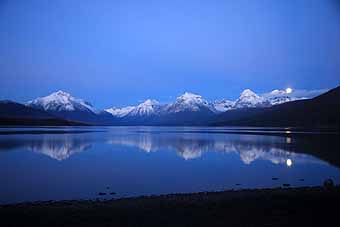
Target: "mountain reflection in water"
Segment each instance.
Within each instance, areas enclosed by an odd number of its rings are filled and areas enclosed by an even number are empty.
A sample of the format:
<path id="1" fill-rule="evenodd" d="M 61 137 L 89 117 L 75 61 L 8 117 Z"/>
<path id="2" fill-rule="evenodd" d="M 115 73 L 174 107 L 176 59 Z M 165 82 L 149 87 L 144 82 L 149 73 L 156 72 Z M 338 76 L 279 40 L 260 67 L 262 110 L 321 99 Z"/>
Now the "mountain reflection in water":
<path id="1" fill-rule="evenodd" d="M 45 134 L 37 136 L 14 136 L 0 137 L 0 150 L 9 150 L 21 147 L 34 152 L 43 154 L 59 161 L 65 160 L 74 154 L 90 149 L 94 143 L 103 143 L 107 144 L 134 147 L 146 152 L 155 152 L 165 150 L 175 151 L 179 156 L 186 160 L 199 158 L 207 152 L 216 152 L 226 154 L 234 153 L 238 155 L 244 164 L 250 164 L 256 160 L 264 160 L 269 161 L 274 164 L 286 164 L 291 166 L 297 163 L 322 163 L 324 162 L 310 155 L 311 154 L 338 166 L 338 162 L 337 156 L 329 158 L 326 152 L 322 152 L 322 148 L 329 150 L 330 143 L 334 148 L 334 142 L 320 140 L 311 138 L 293 138 L 290 135 L 285 137 L 280 136 L 250 135 L 235 135 L 229 134 L 221 135 L 193 133 L 169 133 L 163 132 L 159 133 L 145 132 L 133 132 L 129 131 L 120 133 L 105 133 L 99 137 L 94 137 L 91 133 L 77 134 L 63 134 L 61 135 Z M 325 141 L 328 145 L 320 143 Z"/>
<path id="2" fill-rule="evenodd" d="M 286 164 L 288 159 L 295 163 L 300 163 L 304 162 L 313 163 L 320 163 L 322 162 L 306 154 L 299 154 L 287 150 L 286 140 L 281 138 L 270 138 L 267 140 L 258 136 L 248 136 L 250 135 L 232 137 L 222 136 L 210 138 L 205 136 L 201 137 L 197 135 L 190 135 L 185 134 L 175 135 L 149 134 L 139 134 L 137 135 L 117 136 L 110 139 L 107 143 L 138 147 L 141 150 L 147 152 L 155 152 L 165 150 L 173 150 L 181 157 L 186 160 L 199 158 L 207 152 L 232 153 L 237 153 L 244 164 L 249 164 L 258 159 L 270 161 L 274 164 Z"/>
<path id="3" fill-rule="evenodd" d="M 259 188 L 278 187 L 289 184 L 293 187 L 320 185 L 326 179 L 331 178 L 336 183 L 340 182 L 340 167 L 338 136 L 290 132 L 292 133 L 273 132 L 269 129 L 243 134 L 241 129 L 234 133 L 220 128 L 117 127 L 116 127 L 94 127 L 95 132 L 77 133 L 78 127 L 68 131 L 62 128 L 56 133 L 48 128 L 40 129 L 21 129 L 27 131 L 16 134 L 16 129 L 8 129 L 12 132 L 0 134 L 0 182 L 7 187 L 0 187 L 0 204 L 27 201 L 97 198 L 99 192 L 116 193 L 115 197 L 208 191 L 243 188 Z"/>
<path id="4" fill-rule="evenodd" d="M 79 137 L 71 135 L 64 135 L 46 135 L 32 136 L 28 138 L 12 137 L 5 139 L 0 139 L 0 150 L 11 150 L 19 148 L 23 148 L 34 152 L 43 154 L 48 156 L 53 159 L 60 161 L 68 159 L 72 155 L 89 149 L 92 145 L 91 140 L 86 140 L 89 138 L 83 137 Z"/>

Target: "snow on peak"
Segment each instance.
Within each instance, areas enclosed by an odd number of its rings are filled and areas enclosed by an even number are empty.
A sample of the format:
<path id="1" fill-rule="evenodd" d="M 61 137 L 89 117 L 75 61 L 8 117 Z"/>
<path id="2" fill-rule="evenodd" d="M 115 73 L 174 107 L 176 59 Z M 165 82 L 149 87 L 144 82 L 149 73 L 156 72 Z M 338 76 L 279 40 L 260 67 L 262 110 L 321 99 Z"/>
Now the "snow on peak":
<path id="1" fill-rule="evenodd" d="M 105 109 L 105 111 L 116 117 L 123 117 L 130 113 L 135 107 L 136 106 L 126 106 L 128 107 L 118 108 L 114 107 L 107 109 Z"/>
<path id="2" fill-rule="evenodd" d="M 61 96 L 70 97 L 72 96 L 68 93 L 61 90 L 58 90 L 58 91 L 51 94 L 52 95 Z"/>
<path id="3" fill-rule="evenodd" d="M 135 107 L 128 113 L 128 116 L 149 116 L 155 114 L 157 114 L 160 107 L 160 105 L 158 101 L 157 100 L 147 99 L 147 100 Z"/>
<path id="4" fill-rule="evenodd" d="M 251 90 L 250 89 L 246 89 L 241 93 L 240 98 L 245 98 L 252 97 L 259 98 L 259 96 Z"/>
<path id="5" fill-rule="evenodd" d="M 185 92 L 184 94 L 178 97 L 177 96 L 176 102 L 183 102 L 188 104 L 193 103 L 207 103 L 207 101 L 202 98 L 202 96 L 194 94 L 189 92 Z"/>
<path id="6" fill-rule="evenodd" d="M 285 90 L 280 90 L 276 89 L 268 93 L 262 95 L 262 97 L 266 99 L 271 105 L 275 105 L 280 104 L 291 101 L 297 100 L 297 98 L 293 97 L 292 94 L 288 94 Z"/>
<path id="7" fill-rule="evenodd" d="M 113 108 L 105 109 L 106 113 L 107 112 L 111 114 L 116 117 L 135 116 L 149 116 L 158 112 L 160 105 L 158 101 L 156 100 L 151 99 L 147 99 L 147 100 L 140 104 L 136 106 L 129 106 L 121 108 L 111 107 Z"/>
<path id="8" fill-rule="evenodd" d="M 156 100 L 150 99 L 147 99 L 147 100 L 137 106 L 150 106 L 157 105 L 160 103 Z"/>
<path id="9" fill-rule="evenodd" d="M 246 108 L 261 107 L 268 106 L 269 104 L 265 99 L 259 96 L 255 93 L 249 89 L 245 89 L 241 94 L 239 98 L 235 101 L 234 108 Z"/>
<path id="10" fill-rule="evenodd" d="M 97 112 L 93 106 L 89 103 L 81 99 L 78 99 L 74 97 L 70 94 L 61 90 L 58 91 L 53 93 L 49 95 L 44 97 L 40 97 L 34 100 L 28 102 L 28 106 L 29 106 L 41 109 L 48 111 L 87 111 L 95 113 Z"/>
<path id="11" fill-rule="evenodd" d="M 168 105 L 167 110 L 167 111 L 177 113 L 177 112 L 188 111 L 198 111 L 202 108 L 207 108 L 215 113 L 216 111 L 211 103 L 210 103 L 206 100 L 202 98 L 202 96 L 194 94 L 189 92 L 185 92 L 184 94 L 178 97 L 174 103 Z"/>
<path id="12" fill-rule="evenodd" d="M 295 89 L 290 93 L 287 93 L 286 90 L 280 90 L 276 89 L 268 93 L 265 93 L 261 96 L 266 99 L 273 105 L 281 104 L 286 102 L 298 100 L 305 99 L 313 98 L 324 93 L 328 91 L 328 89 L 311 90 Z"/>
<path id="13" fill-rule="evenodd" d="M 218 100 L 213 102 L 213 105 L 217 112 L 223 112 L 233 109 L 235 102 L 233 101 L 228 100 L 224 99 L 225 100 Z"/>
<path id="14" fill-rule="evenodd" d="M 185 92 L 184 94 L 176 98 L 179 100 L 183 100 L 186 101 L 195 100 L 202 99 L 202 96 L 194 94 L 189 92 Z"/>

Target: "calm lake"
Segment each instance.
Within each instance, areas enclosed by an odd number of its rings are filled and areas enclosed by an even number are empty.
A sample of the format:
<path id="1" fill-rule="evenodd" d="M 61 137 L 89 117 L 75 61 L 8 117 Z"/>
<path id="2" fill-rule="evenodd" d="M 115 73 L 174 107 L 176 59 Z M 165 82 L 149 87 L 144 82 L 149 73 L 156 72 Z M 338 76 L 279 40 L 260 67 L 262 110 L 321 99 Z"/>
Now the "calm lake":
<path id="1" fill-rule="evenodd" d="M 134 196 L 221 190 L 232 189 L 278 187 L 289 183 L 291 187 L 321 185 L 325 179 L 330 178 L 336 183 L 340 184 L 340 135 L 272 128 L 211 128 L 189 127 L 44 127 L 42 128 L 0 128 L 0 204 L 30 201 L 82 199 L 105 199 Z"/>

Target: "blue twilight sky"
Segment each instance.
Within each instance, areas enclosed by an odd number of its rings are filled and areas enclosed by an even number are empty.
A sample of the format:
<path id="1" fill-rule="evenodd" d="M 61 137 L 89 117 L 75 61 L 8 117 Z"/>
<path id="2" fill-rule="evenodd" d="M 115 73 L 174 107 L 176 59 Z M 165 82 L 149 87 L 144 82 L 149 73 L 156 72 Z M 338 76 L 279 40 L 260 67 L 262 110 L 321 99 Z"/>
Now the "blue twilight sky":
<path id="1" fill-rule="evenodd" d="M 170 101 L 185 91 L 189 91 L 200 94 L 208 99 L 225 98 L 235 99 L 243 89 L 248 88 L 260 93 L 289 86 L 301 89 L 318 89 L 334 87 L 340 85 L 340 0 L 201 0 L 174 0 L 168 1 L 134 0 L 58 0 L 54 1 L 22 0 L 0 0 L 0 99 L 10 99 L 23 102 L 61 89 L 91 102 L 98 108 L 134 104 L 147 98 L 155 98 L 163 102 Z"/>

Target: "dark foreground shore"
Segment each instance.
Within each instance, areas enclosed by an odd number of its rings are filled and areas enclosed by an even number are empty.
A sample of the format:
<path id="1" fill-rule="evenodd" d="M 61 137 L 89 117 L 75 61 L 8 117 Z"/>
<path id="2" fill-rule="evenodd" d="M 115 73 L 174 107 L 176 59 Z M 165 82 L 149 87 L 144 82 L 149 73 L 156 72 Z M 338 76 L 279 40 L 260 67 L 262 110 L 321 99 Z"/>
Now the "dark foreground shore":
<path id="1" fill-rule="evenodd" d="M 0 226 L 149 226 L 258 226 L 339 226 L 340 185 L 331 188 L 317 187 L 294 188 L 286 189 L 281 188 L 273 189 L 231 191 L 187 194 L 180 194 L 122 199 L 106 201 L 76 201 L 42 202 L 0 206 Z"/>

